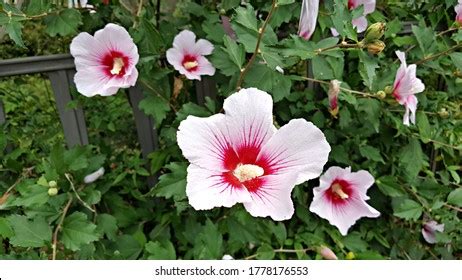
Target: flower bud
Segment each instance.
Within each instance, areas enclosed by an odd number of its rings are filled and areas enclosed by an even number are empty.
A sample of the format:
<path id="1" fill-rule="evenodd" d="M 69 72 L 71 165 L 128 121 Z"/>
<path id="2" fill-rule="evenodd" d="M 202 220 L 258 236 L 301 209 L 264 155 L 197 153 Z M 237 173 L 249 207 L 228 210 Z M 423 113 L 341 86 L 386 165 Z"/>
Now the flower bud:
<path id="1" fill-rule="evenodd" d="M 103 167 L 101 167 L 101 168 L 94 172 L 85 176 L 84 181 L 87 185 L 88 184 L 95 182 L 98 179 L 104 175 L 105 171 Z"/>
<path id="2" fill-rule="evenodd" d="M 386 97 L 386 93 L 383 91 L 378 91 L 376 94 L 376 96 L 380 99 L 384 99 Z"/>
<path id="3" fill-rule="evenodd" d="M 445 109 L 447 108 L 442 108 L 438 111 L 438 115 L 442 118 L 447 118 L 449 116 L 449 112 Z"/>
<path id="4" fill-rule="evenodd" d="M 325 246 L 321 246 L 319 249 L 319 253 L 324 259 L 329 260 L 336 260 L 338 259 L 334 252 L 329 248 Z"/>
<path id="5" fill-rule="evenodd" d="M 48 182 L 48 186 L 51 188 L 56 188 L 57 186 L 57 182 L 53 180 Z"/>
<path id="6" fill-rule="evenodd" d="M 52 187 L 48 189 L 48 195 L 51 196 L 56 196 L 58 193 L 58 189 L 54 187 Z"/>
<path id="7" fill-rule="evenodd" d="M 231 255 L 225 254 L 222 258 L 222 260 L 234 260 L 234 259 Z"/>
<path id="8" fill-rule="evenodd" d="M 365 38 L 366 43 L 374 41 L 380 39 L 384 35 L 386 24 L 381 22 L 377 22 L 369 26 L 366 31 L 364 38 Z"/>
<path id="9" fill-rule="evenodd" d="M 338 113 L 338 96 L 340 92 L 340 86 L 341 82 L 337 80 L 332 80 L 329 85 L 328 95 L 329 101 L 330 110 L 329 111 L 333 117 L 336 117 Z"/>
<path id="10" fill-rule="evenodd" d="M 354 253 L 350 251 L 350 252 L 347 253 L 345 259 L 350 260 L 352 260 L 356 258 L 355 254 Z"/>
<path id="11" fill-rule="evenodd" d="M 386 86 L 384 90 L 386 94 L 392 94 L 393 92 L 393 87 L 391 86 Z"/>
<path id="12" fill-rule="evenodd" d="M 385 43 L 379 40 L 375 40 L 367 44 L 367 49 L 369 53 L 373 55 L 378 54 L 382 52 L 386 46 Z"/>

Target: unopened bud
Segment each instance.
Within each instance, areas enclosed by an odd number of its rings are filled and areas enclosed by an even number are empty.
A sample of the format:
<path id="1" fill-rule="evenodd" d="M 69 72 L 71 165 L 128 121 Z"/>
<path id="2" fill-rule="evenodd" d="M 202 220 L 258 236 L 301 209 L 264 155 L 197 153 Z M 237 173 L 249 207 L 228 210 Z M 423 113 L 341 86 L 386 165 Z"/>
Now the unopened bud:
<path id="1" fill-rule="evenodd" d="M 53 187 L 51 188 L 49 188 L 48 191 L 48 195 L 51 196 L 56 196 L 58 193 L 58 189 Z"/>
<path id="2" fill-rule="evenodd" d="M 369 53 L 373 55 L 381 53 L 385 48 L 386 46 L 384 42 L 379 40 L 375 40 L 367 44 L 367 49 Z"/>
<path id="3" fill-rule="evenodd" d="M 386 24 L 381 22 L 378 22 L 373 24 L 368 27 L 365 34 L 364 39 L 366 43 L 371 42 L 375 40 L 381 39 L 385 32 Z"/>
<path id="4" fill-rule="evenodd" d="M 328 96 L 329 100 L 330 112 L 333 117 L 336 117 L 338 113 L 338 96 L 340 92 L 340 86 L 341 82 L 337 80 L 332 80 L 329 85 Z"/>
<path id="5" fill-rule="evenodd" d="M 338 259 L 334 252 L 329 248 L 325 246 L 321 246 L 319 249 L 319 253 L 324 259 L 329 260 L 336 260 Z"/>
<path id="6" fill-rule="evenodd" d="M 449 112 L 445 109 L 447 108 L 442 108 L 438 111 L 438 115 L 442 118 L 447 118 L 449 116 Z"/>
<path id="7" fill-rule="evenodd" d="M 392 94 L 393 92 L 393 87 L 391 86 L 386 86 L 384 90 L 386 94 Z"/>
<path id="8" fill-rule="evenodd" d="M 53 180 L 48 182 L 48 186 L 51 188 L 56 188 L 57 186 L 57 182 Z"/>
<path id="9" fill-rule="evenodd" d="M 230 255 L 227 254 L 223 256 L 222 259 L 223 260 L 234 260 L 234 258 Z"/>
<path id="10" fill-rule="evenodd" d="M 356 258 L 355 254 L 354 253 L 350 251 L 350 252 L 347 253 L 345 259 L 350 260 L 352 260 Z"/>
<path id="11" fill-rule="evenodd" d="M 103 167 L 101 167 L 101 168 L 94 172 L 85 176 L 84 181 L 87 185 L 88 184 L 95 182 L 98 179 L 104 175 L 105 171 Z"/>
<path id="12" fill-rule="evenodd" d="M 380 99 L 384 99 L 386 97 L 386 93 L 383 91 L 378 91 L 376 94 L 376 96 Z"/>

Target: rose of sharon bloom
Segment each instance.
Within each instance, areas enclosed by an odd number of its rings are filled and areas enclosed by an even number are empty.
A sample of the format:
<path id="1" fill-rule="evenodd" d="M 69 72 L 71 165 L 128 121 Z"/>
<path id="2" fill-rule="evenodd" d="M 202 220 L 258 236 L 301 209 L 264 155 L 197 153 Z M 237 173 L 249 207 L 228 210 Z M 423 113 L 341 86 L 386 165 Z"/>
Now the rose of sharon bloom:
<path id="1" fill-rule="evenodd" d="M 456 18 L 456 22 L 460 25 L 462 25 L 462 0 L 459 0 L 457 5 L 455 6 Z"/>
<path id="2" fill-rule="evenodd" d="M 138 72 L 135 66 L 138 62 L 139 57 L 137 48 L 127 31 L 122 27 L 115 24 L 107 24 L 104 29 L 97 31 L 93 37 L 85 32 L 80 34 L 73 39 L 70 48 L 71 53 L 74 57 L 77 71 L 74 80 L 78 91 L 87 97 L 91 97 L 98 94 L 103 96 L 107 96 L 115 94 L 119 88 L 127 88 L 135 85 L 138 76 Z"/>
<path id="3" fill-rule="evenodd" d="M 433 244 L 437 242 L 436 240 L 436 236 L 435 235 L 436 231 L 441 232 L 445 231 L 444 230 L 444 224 L 439 224 L 435 221 L 431 220 L 433 221 L 429 221 L 424 224 L 422 230 L 422 234 L 427 243 Z"/>
<path id="4" fill-rule="evenodd" d="M 218 114 L 205 118 L 190 116 L 180 124 L 177 139 L 183 154 L 189 161 L 186 191 L 190 204 L 197 210 L 207 210 L 216 207 L 231 207 L 237 203 L 242 203 L 247 211 L 254 217 L 270 217 L 276 221 L 290 219 L 294 212 L 294 208 L 291 198 L 291 192 L 294 186 L 319 176 L 328 158 L 330 147 L 321 131 L 311 123 L 303 119 L 294 119 L 279 129 L 274 128 L 272 114 L 273 102 L 269 93 L 253 88 L 243 89 L 224 100 L 224 114 Z"/>
<path id="5" fill-rule="evenodd" d="M 396 54 L 401 62 L 401 65 L 396 74 L 393 89 L 393 96 L 395 97 L 399 104 L 404 105 L 406 110 L 403 119 L 403 124 L 409 126 L 409 122 L 415 124 L 415 114 L 417 107 L 418 100 L 414 94 L 424 91 L 425 87 L 421 80 L 416 77 L 416 65 L 414 64 L 407 66 L 405 57 L 405 53 L 396 50 Z"/>
<path id="6" fill-rule="evenodd" d="M 168 49 L 166 54 L 168 62 L 178 71 L 192 81 L 194 79 L 201 80 L 201 75 L 208 75 L 213 76 L 215 73 L 215 69 L 211 63 L 205 58 L 205 55 L 209 55 L 213 52 L 214 46 L 208 41 L 204 39 L 201 39 L 196 42 L 196 35 L 192 32 L 188 30 L 184 30 L 174 37 L 173 48 Z"/>
<path id="7" fill-rule="evenodd" d="M 299 23 L 298 35 L 306 40 L 309 40 L 314 32 L 316 26 L 319 7 L 319 0 L 303 0 Z"/>
<path id="8" fill-rule="evenodd" d="M 374 178 L 370 173 L 364 170 L 356 172 L 352 172 L 350 167 L 343 169 L 335 166 L 329 168 L 320 178 L 320 186 L 313 189 L 314 197 L 309 209 L 312 212 L 329 221 L 331 225 L 336 226 L 342 235 L 346 235 L 350 227 L 356 223 L 356 221 L 362 217 L 369 217 L 373 218 L 377 217 L 381 214 L 365 202 L 370 198 L 366 194 L 368 189 L 374 184 Z"/>
<path id="9" fill-rule="evenodd" d="M 352 20 L 352 23 L 353 27 L 356 27 L 357 32 L 360 33 L 366 30 L 368 25 L 368 24 L 367 20 L 365 16 L 375 11 L 376 4 L 376 0 L 348 0 L 348 8 L 349 10 L 353 10 L 361 6 L 362 5 L 364 6 L 363 11 L 363 16 L 361 16 L 357 18 Z M 337 36 L 339 35 L 337 31 L 333 28 L 331 29 L 333 36 Z"/>

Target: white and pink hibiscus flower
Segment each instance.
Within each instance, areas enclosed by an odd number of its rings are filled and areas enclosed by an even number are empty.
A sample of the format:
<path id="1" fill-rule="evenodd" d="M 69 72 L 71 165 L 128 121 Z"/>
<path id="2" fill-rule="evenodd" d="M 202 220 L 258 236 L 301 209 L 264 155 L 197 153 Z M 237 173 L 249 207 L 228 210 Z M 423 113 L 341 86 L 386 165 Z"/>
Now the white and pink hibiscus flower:
<path id="1" fill-rule="evenodd" d="M 105 96 L 114 95 L 121 88 L 127 88 L 135 85 L 138 77 L 138 72 L 136 68 L 139 59 L 138 50 L 129 34 L 123 27 L 112 23 L 106 25 L 103 29 L 99 30 L 92 36 L 85 32 L 81 33 L 73 39 L 70 47 L 70 51 L 75 60 L 77 72 L 74 79 L 78 92 L 88 97 L 99 95 Z"/>
<path id="2" fill-rule="evenodd" d="M 302 5 L 299 23 L 298 35 L 306 40 L 310 39 L 315 30 L 319 8 L 319 0 L 303 0 Z"/>
<path id="3" fill-rule="evenodd" d="M 436 232 L 443 232 L 444 230 L 444 224 L 438 224 L 436 221 L 433 220 L 425 222 L 422 229 L 422 234 L 427 243 L 434 244 L 437 242 L 436 237 Z"/>
<path id="4" fill-rule="evenodd" d="M 363 5 L 363 15 L 359 17 L 352 20 L 352 24 L 356 29 L 358 33 L 364 32 L 367 28 L 368 24 L 366 17 L 366 15 L 367 15 L 374 12 L 376 7 L 376 0 L 348 0 L 348 8 L 349 10 L 353 10 Z M 333 35 L 334 36 L 338 36 L 339 34 L 336 29 L 332 28 L 331 27 L 331 31 Z"/>
<path id="5" fill-rule="evenodd" d="M 200 39 L 196 42 L 196 35 L 192 32 L 188 30 L 184 30 L 174 37 L 173 48 L 168 49 L 166 54 L 167 60 L 173 67 L 187 78 L 191 80 L 201 80 L 201 75 L 208 75 L 213 76 L 215 73 L 215 69 L 211 63 L 205 58 L 206 55 L 210 55 L 213 51 L 214 47 L 208 40 Z"/>
<path id="6" fill-rule="evenodd" d="M 414 64 L 407 66 L 405 57 L 405 53 L 396 50 L 396 54 L 401 62 L 401 65 L 396 74 L 393 89 L 393 95 L 398 102 L 400 104 L 405 106 L 405 113 L 403 119 L 403 124 L 407 126 L 411 123 L 415 124 L 415 115 L 418 101 L 415 94 L 424 91 L 425 86 L 420 79 L 416 77 L 416 65 Z"/>
<path id="7" fill-rule="evenodd" d="M 459 0 L 457 5 L 455 6 L 456 18 L 456 22 L 460 25 L 462 25 L 462 0 Z"/>
<path id="8" fill-rule="evenodd" d="M 369 199 L 366 193 L 369 188 L 374 184 L 374 178 L 369 172 L 362 170 L 356 172 L 352 172 L 350 167 L 344 169 L 336 166 L 329 168 L 320 178 L 320 186 L 313 189 L 314 197 L 309 209 L 312 212 L 329 221 L 331 225 L 336 226 L 342 235 L 346 235 L 350 227 L 354 225 L 359 218 L 366 217 L 375 218 L 381 214 L 365 202 Z"/>
<path id="9" fill-rule="evenodd" d="M 313 124 L 303 119 L 294 119 L 278 130 L 273 124 L 273 102 L 269 93 L 253 88 L 243 89 L 224 100 L 224 114 L 218 114 L 205 118 L 190 116 L 180 124 L 176 138 L 185 158 L 189 160 L 186 191 L 190 205 L 197 210 L 207 210 L 217 207 L 229 207 L 242 202 L 247 211 L 254 217 L 269 217 L 278 221 L 291 218 L 294 212 L 294 207 L 290 196 L 294 186 L 319 176 L 328 158 L 330 147 L 321 131 Z"/>

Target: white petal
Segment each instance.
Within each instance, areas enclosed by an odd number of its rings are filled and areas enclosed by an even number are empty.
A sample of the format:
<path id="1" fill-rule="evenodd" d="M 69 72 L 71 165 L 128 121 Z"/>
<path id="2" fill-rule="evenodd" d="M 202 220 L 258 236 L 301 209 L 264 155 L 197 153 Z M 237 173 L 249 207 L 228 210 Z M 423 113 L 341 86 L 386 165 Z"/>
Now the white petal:
<path id="1" fill-rule="evenodd" d="M 174 48 L 178 49 L 180 52 L 185 53 L 190 53 L 192 48 L 195 46 L 196 35 L 192 32 L 188 30 L 184 30 L 175 36 L 173 43 Z"/>
<path id="2" fill-rule="evenodd" d="M 177 133 L 177 142 L 184 156 L 192 163 L 206 169 L 220 171 L 227 171 L 224 165 L 224 155 L 226 150 L 230 148 L 225 120 L 225 116 L 222 114 L 217 114 L 206 118 L 201 118 L 193 116 L 188 116 L 188 118 L 180 123 L 179 130 Z"/>
<path id="3" fill-rule="evenodd" d="M 167 50 L 166 55 L 167 61 L 178 71 L 182 70 L 185 71 L 187 70 L 183 67 L 182 63 L 184 56 L 184 55 L 179 49 L 173 48 L 171 48 Z"/>
<path id="4" fill-rule="evenodd" d="M 122 53 L 129 58 L 130 64 L 131 66 L 135 66 L 138 62 L 139 58 L 137 47 L 134 43 L 133 40 L 129 34 L 124 28 L 120 26 L 115 24 L 110 23 L 105 26 L 105 28 L 97 31 L 94 36 L 100 43 L 104 45 L 107 51 L 118 51 Z"/>
<path id="5" fill-rule="evenodd" d="M 193 164 L 191 164 L 188 169 L 186 192 L 190 205 L 196 210 L 208 210 L 217 207 L 231 207 L 237 203 L 252 201 L 249 193 L 245 187 L 237 188 L 230 185 L 223 181 L 221 174 L 221 172 L 207 170 Z"/>
<path id="6" fill-rule="evenodd" d="M 362 170 L 355 172 L 351 172 L 351 174 L 348 167 L 348 173 L 343 175 L 344 176 L 340 177 L 352 185 L 354 185 L 355 189 L 361 197 L 361 198 L 365 200 L 369 199 L 369 198 L 366 194 L 368 189 L 374 184 L 375 180 L 374 178 L 368 171 Z"/>
<path id="7" fill-rule="evenodd" d="M 90 68 L 88 69 L 83 69 L 77 72 L 74 77 L 74 81 L 76 85 L 78 92 L 85 96 L 90 97 L 101 93 L 101 91 L 105 89 L 105 85 L 108 81 L 108 77 L 101 71 L 98 71 Z"/>
<path id="8" fill-rule="evenodd" d="M 94 182 L 104 175 L 105 171 L 105 170 L 102 166 L 101 168 L 94 172 L 84 177 L 84 182 L 87 184 L 93 183 Z"/>
<path id="9" fill-rule="evenodd" d="M 304 39 L 309 40 L 314 32 L 316 26 L 319 7 L 319 0 L 303 0 L 302 5 L 301 13 L 299 23 L 299 27 L 298 32 L 299 36 L 303 37 Z"/>
<path id="10" fill-rule="evenodd" d="M 331 204 L 325 197 L 321 196 L 315 196 L 310 206 L 310 211 L 329 221 L 330 224 L 337 227 L 342 235 L 346 235 L 350 227 L 355 224 L 357 220 L 363 217 L 369 217 L 374 218 L 379 216 L 380 214 L 378 211 L 371 207 L 364 201 L 360 197 L 356 196 L 351 196 L 345 204 L 340 206 L 336 206 Z"/>
<path id="11" fill-rule="evenodd" d="M 225 110 L 231 143 L 237 152 L 242 148 L 247 147 L 260 147 L 269 140 L 276 130 L 273 124 L 272 108 L 273 104 L 271 96 L 266 92 L 253 88 L 243 89 L 227 98 L 224 102 L 223 108 Z"/>
<path id="12" fill-rule="evenodd" d="M 323 168 L 327 161 L 330 150 L 330 146 L 326 140 L 324 135 L 315 125 L 303 119 L 294 119 L 277 131 L 271 139 L 263 147 L 259 155 L 258 159 L 265 159 L 275 174 L 298 173 L 297 184 L 298 184 L 317 177 L 321 174 Z"/>
<path id="13" fill-rule="evenodd" d="M 194 49 L 194 54 L 200 55 L 201 56 L 208 55 L 212 54 L 214 47 L 212 43 L 207 40 L 203 39 L 199 39 L 195 44 Z"/>
<path id="14" fill-rule="evenodd" d="M 201 56 L 199 57 L 198 58 L 198 68 L 195 72 L 194 74 L 201 75 L 206 75 L 213 76 L 215 73 L 215 68 L 205 57 Z"/>
<path id="15" fill-rule="evenodd" d="M 100 60 L 104 57 L 106 51 L 103 45 L 88 33 L 84 32 L 85 33 L 81 33 L 74 38 L 71 43 L 70 48 L 71 55 L 75 58 L 75 62 L 77 70 L 91 66 L 101 66 Z"/>
<path id="16" fill-rule="evenodd" d="M 261 177 L 264 181 L 263 185 L 255 192 L 251 192 L 252 201 L 243 203 L 245 208 L 253 217 L 265 217 L 270 216 L 273 220 L 278 221 L 286 220 L 291 218 L 294 212 L 294 208 L 291 196 L 291 192 L 295 185 L 297 177 L 296 174 L 290 173 L 289 174 L 279 175 L 270 175 Z"/>
<path id="17" fill-rule="evenodd" d="M 367 19 L 363 16 L 360 17 L 352 20 L 352 24 L 355 28 L 356 27 L 358 33 L 360 33 L 366 30 L 368 25 Z"/>

